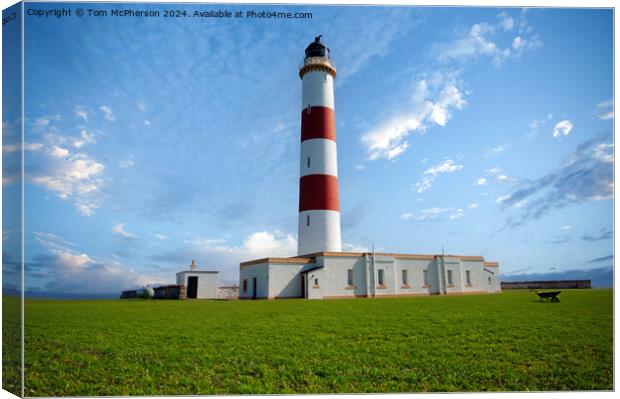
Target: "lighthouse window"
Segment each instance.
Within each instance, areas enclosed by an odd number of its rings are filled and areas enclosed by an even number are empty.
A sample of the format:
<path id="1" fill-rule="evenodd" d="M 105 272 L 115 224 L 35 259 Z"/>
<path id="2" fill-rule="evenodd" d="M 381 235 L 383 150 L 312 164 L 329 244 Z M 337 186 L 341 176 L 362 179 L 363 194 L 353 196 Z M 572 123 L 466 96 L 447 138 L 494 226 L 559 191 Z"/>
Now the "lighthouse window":
<path id="1" fill-rule="evenodd" d="M 310 215 L 307 215 L 307 219 L 306 222 L 307 226 L 310 226 Z"/>
<path id="2" fill-rule="evenodd" d="M 378 272 L 378 284 L 379 286 L 383 286 L 384 284 L 384 271 L 383 269 L 379 269 Z"/>
<path id="3" fill-rule="evenodd" d="M 310 157 L 308 157 L 307 160 L 307 168 L 310 168 Z"/>
<path id="4" fill-rule="evenodd" d="M 407 270 L 402 270 L 402 283 L 403 285 L 407 285 L 408 283 L 407 274 Z"/>
<path id="5" fill-rule="evenodd" d="M 471 271 L 467 270 L 466 273 L 466 283 L 467 285 L 471 285 Z"/>
<path id="6" fill-rule="evenodd" d="M 347 274 L 347 282 L 348 286 L 353 286 L 353 271 L 352 269 L 348 269 Z"/>

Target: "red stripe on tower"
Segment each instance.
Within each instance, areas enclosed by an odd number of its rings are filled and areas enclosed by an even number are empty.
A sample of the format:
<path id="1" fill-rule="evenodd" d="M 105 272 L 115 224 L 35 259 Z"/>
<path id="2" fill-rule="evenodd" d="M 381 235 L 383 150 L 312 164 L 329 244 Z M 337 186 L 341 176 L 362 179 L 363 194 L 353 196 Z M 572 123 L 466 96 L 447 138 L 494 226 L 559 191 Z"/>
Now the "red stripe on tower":
<path id="1" fill-rule="evenodd" d="M 336 141 L 335 116 L 334 110 L 328 107 L 316 106 L 306 108 L 302 111 L 301 120 L 301 141 L 318 138 L 322 138 Z"/>
<path id="2" fill-rule="evenodd" d="M 299 212 L 313 210 L 324 210 L 339 211 L 338 180 L 337 176 L 317 174 L 302 176 L 300 182 Z"/>

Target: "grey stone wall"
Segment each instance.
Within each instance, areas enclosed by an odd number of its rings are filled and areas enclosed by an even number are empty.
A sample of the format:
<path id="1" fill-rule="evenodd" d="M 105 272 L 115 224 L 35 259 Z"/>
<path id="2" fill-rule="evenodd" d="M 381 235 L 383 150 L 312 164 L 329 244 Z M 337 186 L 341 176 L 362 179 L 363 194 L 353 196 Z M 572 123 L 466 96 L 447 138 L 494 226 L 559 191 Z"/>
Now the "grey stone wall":
<path id="1" fill-rule="evenodd" d="M 558 288 L 562 289 L 583 288 L 591 288 L 591 280 L 551 280 L 547 281 L 533 281 L 511 282 L 501 282 L 501 289 L 545 289 Z"/>

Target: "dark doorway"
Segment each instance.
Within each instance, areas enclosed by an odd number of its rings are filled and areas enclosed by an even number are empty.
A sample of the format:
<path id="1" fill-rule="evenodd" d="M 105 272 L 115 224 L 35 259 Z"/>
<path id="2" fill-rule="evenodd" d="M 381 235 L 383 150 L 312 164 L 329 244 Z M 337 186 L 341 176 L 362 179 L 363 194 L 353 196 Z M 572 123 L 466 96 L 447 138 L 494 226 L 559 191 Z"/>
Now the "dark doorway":
<path id="1" fill-rule="evenodd" d="M 187 295 L 186 293 L 187 298 L 197 298 L 197 294 L 198 278 L 197 276 L 189 276 L 188 278 Z"/>
<path id="2" fill-rule="evenodd" d="M 253 286 L 252 295 L 252 299 L 256 299 L 257 295 L 257 278 L 253 278 Z"/>
<path id="3" fill-rule="evenodd" d="M 301 274 L 300 276 L 301 284 L 301 298 L 305 298 L 305 284 L 306 276 L 305 274 Z"/>

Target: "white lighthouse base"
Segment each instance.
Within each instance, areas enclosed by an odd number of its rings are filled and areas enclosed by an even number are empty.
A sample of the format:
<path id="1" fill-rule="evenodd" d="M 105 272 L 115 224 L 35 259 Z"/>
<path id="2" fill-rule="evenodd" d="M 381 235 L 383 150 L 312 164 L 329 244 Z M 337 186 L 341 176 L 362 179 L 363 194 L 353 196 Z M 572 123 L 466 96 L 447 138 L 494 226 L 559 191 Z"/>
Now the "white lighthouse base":
<path id="1" fill-rule="evenodd" d="M 322 210 L 311 210 L 299 212 L 298 251 L 298 255 L 304 255 L 319 252 L 341 252 L 340 213 L 336 211 Z"/>

